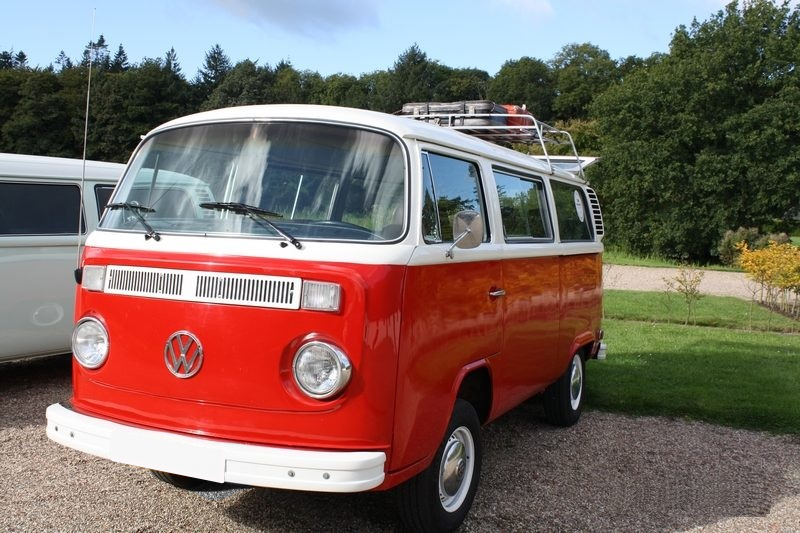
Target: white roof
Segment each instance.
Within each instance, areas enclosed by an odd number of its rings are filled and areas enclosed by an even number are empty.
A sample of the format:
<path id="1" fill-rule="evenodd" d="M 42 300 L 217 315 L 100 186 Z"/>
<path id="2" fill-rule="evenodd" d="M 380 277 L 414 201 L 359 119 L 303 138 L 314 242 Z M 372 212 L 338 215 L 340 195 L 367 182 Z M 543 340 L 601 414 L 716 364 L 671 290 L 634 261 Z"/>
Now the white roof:
<path id="1" fill-rule="evenodd" d="M 548 164 L 535 158 L 445 127 L 434 125 L 407 117 L 360 109 L 317 105 L 271 104 L 225 108 L 185 116 L 166 123 L 152 130 L 148 136 L 161 131 L 178 127 L 216 122 L 231 122 L 271 120 L 318 120 L 351 124 L 377 128 L 392 132 L 402 138 L 434 143 L 475 153 L 511 164 L 515 164 L 533 169 L 540 173 L 551 174 Z M 557 174 L 563 177 L 577 179 L 573 174 L 556 170 Z"/>
<path id="2" fill-rule="evenodd" d="M 31 178 L 80 179 L 83 175 L 84 161 L 80 159 L 0 153 L 0 176 L 5 177 Z M 125 167 L 121 164 L 86 160 L 85 165 L 87 178 L 108 180 L 110 182 L 116 182 L 120 177 Z"/>

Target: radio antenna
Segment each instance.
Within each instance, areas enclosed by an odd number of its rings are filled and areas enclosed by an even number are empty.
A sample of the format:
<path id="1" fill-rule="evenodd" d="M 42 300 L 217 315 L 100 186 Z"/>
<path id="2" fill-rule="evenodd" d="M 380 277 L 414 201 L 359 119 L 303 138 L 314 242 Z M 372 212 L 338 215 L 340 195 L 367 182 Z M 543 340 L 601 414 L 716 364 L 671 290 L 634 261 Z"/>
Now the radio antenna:
<path id="1" fill-rule="evenodd" d="M 88 136 L 88 131 L 91 88 L 92 69 L 95 52 L 94 34 L 95 22 L 96 8 L 94 8 L 92 14 L 91 34 L 89 41 L 89 57 L 86 98 L 83 142 L 82 159 L 82 165 L 80 195 L 78 218 L 77 243 L 76 272 L 75 270 L 76 282 L 80 275 L 82 243 L 82 237 L 84 205 L 84 191 L 86 176 L 86 167 Z"/>

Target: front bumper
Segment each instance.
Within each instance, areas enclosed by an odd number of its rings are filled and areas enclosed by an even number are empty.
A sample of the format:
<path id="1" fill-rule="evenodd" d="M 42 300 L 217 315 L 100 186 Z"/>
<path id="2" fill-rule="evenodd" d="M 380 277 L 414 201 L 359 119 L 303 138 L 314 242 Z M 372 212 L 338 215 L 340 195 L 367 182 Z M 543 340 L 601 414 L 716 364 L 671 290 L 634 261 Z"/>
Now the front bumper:
<path id="1" fill-rule="evenodd" d="M 385 452 L 335 452 L 292 449 L 227 442 L 134 427 L 77 413 L 61 404 L 53 404 L 47 408 L 47 435 L 51 440 L 74 449 L 116 462 L 221 483 L 226 482 L 263 487 L 328 492 L 357 492 L 375 488 L 384 481 Z"/>

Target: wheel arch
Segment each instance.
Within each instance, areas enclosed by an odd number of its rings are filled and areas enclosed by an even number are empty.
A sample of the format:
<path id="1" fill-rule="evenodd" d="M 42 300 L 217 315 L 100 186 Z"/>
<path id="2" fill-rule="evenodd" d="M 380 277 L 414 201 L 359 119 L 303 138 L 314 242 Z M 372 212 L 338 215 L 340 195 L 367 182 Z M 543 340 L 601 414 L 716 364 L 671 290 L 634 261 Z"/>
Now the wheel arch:
<path id="1" fill-rule="evenodd" d="M 493 390 L 491 376 L 487 366 L 479 366 L 467 370 L 467 371 L 462 377 L 453 403 L 458 399 L 463 399 L 471 404 L 475 410 L 482 425 L 488 421 L 491 410 Z"/>
<path id="2" fill-rule="evenodd" d="M 584 361 L 586 361 L 591 358 L 592 349 L 596 342 L 595 334 L 589 333 L 576 337 L 572 342 L 568 356 L 566 365 L 568 366 L 573 354 L 580 353 Z"/>

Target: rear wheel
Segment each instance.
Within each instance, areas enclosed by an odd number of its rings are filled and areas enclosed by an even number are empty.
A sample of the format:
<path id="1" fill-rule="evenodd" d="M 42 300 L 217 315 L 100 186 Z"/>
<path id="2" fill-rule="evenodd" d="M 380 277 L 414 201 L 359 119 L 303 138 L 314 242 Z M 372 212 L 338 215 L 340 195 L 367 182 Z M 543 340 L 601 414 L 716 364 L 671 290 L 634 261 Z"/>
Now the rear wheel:
<path id="1" fill-rule="evenodd" d="M 195 491 L 202 490 L 219 484 L 204 480 L 155 470 L 151 470 L 152 474 L 158 479 L 162 481 L 170 484 L 178 488 Z"/>
<path id="2" fill-rule="evenodd" d="M 551 424 L 565 427 L 570 426 L 577 422 L 581 415 L 584 397 L 584 384 L 585 364 L 580 353 L 575 353 L 568 367 L 562 376 L 545 390 L 544 397 L 544 405 L 547 421 Z"/>
<path id="3" fill-rule="evenodd" d="M 399 487 L 396 492 L 398 507 L 403 522 L 413 531 L 430 532 L 454 531 L 463 522 L 467 515 L 474 499 L 480 475 L 482 456 L 482 445 L 480 439 L 480 423 L 476 412 L 472 405 L 464 400 L 458 398 L 444 438 L 438 449 L 431 465 L 424 471 Z"/>

